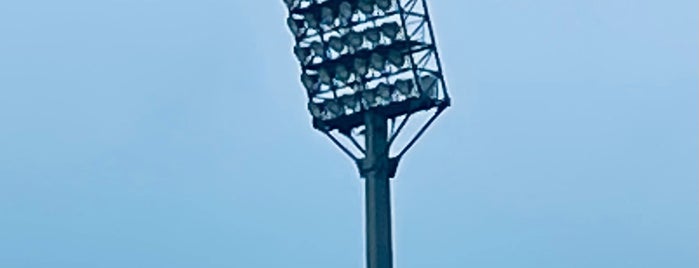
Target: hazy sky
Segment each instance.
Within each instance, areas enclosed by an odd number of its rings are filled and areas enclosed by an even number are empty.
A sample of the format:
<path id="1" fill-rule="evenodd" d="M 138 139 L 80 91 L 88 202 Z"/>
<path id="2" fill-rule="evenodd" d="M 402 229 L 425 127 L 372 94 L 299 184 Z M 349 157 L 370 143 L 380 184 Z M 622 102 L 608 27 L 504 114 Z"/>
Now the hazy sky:
<path id="1" fill-rule="evenodd" d="M 0 1 L 0 268 L 239 267 L 363 267 L 364 255 L 362 192 L 353 163 L 311 126 L 282 2 L 275 0 L 113 0 L 13 1 Z M 453 105 L 402 161 L 394 187 L 396 267 L 601 268 L 698 267 L 697 101 L 698 69 L 697 1 L 683 0 L 495 0 L 485 1 L 429 1 Z"/>

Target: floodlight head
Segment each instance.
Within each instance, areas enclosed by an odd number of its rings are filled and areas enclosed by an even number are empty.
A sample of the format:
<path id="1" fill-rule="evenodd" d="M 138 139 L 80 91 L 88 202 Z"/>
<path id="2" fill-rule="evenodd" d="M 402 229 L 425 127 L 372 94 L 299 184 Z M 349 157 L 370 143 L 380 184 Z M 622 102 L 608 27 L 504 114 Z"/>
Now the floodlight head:
<path id="1" fill-rule="evenodd" d="M 360 33 L 353 31 L 351 31 L 345 35 L 346 41 L 348 45 L 349 46 L 356 50 L 362 46 L 364 42 L 363 37 Z"/>
<path id="2" fill-rule="evenodd" d="M 333 10 L 330 8 L 326 6 L 326 7 L 321 8 L 321 24 L 326 25 L 332 25 L 334 21 L 335 18 L 333 14 Z"/>
<path id="3" fill-rule="evenodd" d="M 300 0 L 284 0 L 285 4 L 286 4 L 287 8 L 292 9 L 293 9 L 298 6 L 298 5 L 300 2 Z"/>
<path id="4" fill-rule="evenodd" d="M 384 58 L 379 52 L 375 52 L 371 54 L 370 59 L 370 67 L 375 70 L 381 72 L 385 69 L 385 63 L 386 63 Z"/>
<path id="5" fill-rule="evenodd" d="M 390 0 L 377 0 L 375 1 L 378 8 L 385 12 L 389 11 L 391 9 L 392 5 L 392 1 Z"/>
<path id="6" fill-rule="evenodd" d="M 436 96 L 438 84 L 438 80 L 434 75 L 428 74 L 420 77 L 420 85 L 422 89 L 422 92 L 421 97 L 426 98 L 432 99 L 436 99 L 437 96 Z"/>
<path id="7" fill-rule="evenodd" d="M 372 15 L 374 11 L 374 5 L 373 0 L 359 0 L 357 4 L 358 9 L 363 13 L 366 15 Z"/>
<path id="8" fill-rule="evenodd" d="M 387 103 L 391 101 L 391 96 L 390 87 L 388 84 L 381 82 L 376 88 L 376 93 L 381 100 L 382 102 Z"/>
<path id="9" fill-rule="evenodd" d="M 316 83 L 317 85 L 318 77 L 316 76 L 311 76 L 307 74 L 303 73 L 301 77 L 302 82 L 307 91 L 311 94 L 315 93 L 317 90 Z"/>
<path id="10" fill-rule="evenodd" d="M 341 116 L 344 115 L 344 109 L 337 101 L 333 100 L 326 100 L 325 105 L 332 118 L 336 118 Z"/>
<path id="11" fill-rule="evenodd" d="M 328 43 L 329 43 L 329 47 L 334 51 L 338 53 L 340 53 L 344 50 L 345 44 L 343 43 L 341 38 L 337 36 L 332 36 L 331 38 L 330 36 Z"/>
<path id="12" fill-rule="evenodd" d="M 309 102 L 308 104 L 308 108 L 311 114 L 314 118 L 321 118 L 323 115 L 323 108 L 319 103 Z"/>
<path id="13" fill-rule="evenodd" d="M 311 53 L 309 48 L 306 48 L 297 46 L 295 47 L 294 48 L 294 53 L 301 64 L 304 65 L 306 64 Z"/>
<path id="14" fill-rule="evenodd" d="M 383 33 L 389 40 L 394 41 L 395 41 L 397 36 L 400 31 L 400 27 L 398 23 L 394 22 L 391 22 L 381 25 L 381 29 Z"/>
<path id="15" fill-rule="evenodd" d="M 414 113 L 440 111 L 449 106 L 450 102 L 443 76 L 432 27 L 424 0 L 284 0 L 289 10 L 287 23 L 296 43 L 293 51 L 301 66 L 301 81 L 308 94 L 310 111 L 313 116 L 313 127 L 327 133 L 337 130 L 342 134 L 357 133 L 356 129 L 367 125 L 368 116 L 375 116 L 391 120 L 400 120 Z"/>
<path id="16" fill-rule="evenodd" d="M 366 106 L 367 109 L 369 109 L 378 105 L 378 103 L 376 99 L 376 95 L 374 91 L 375 90 L 367 89 L 363 91 L 361 91 L 362 97 Z"/>
<path id="17" fill-rule="evenodd" d="M 370 28 L 364 31 L 365 38 L 369 41 L 375 46 L 379 43 L 381 35 L 380 37 L 380 34 L 379 29 L 375 28 Z"/>
<path id="18" fill-rule="evenodd" d="M 296 20 L 290 17 L 287 20 L 287 25 L 292 33 L 293 33 L 295 37 L 298 37 L 304 34 L 302 30 L 304 26 L 304 21 L 302 20 Z"/>
<path id="19" fill-rule="evenodd" d="M 306 23 L 308 26 L 308 28 L 317 29 L 319 28 L 319 24 L 314 14 L 315 13 L 308 13 L 304 14 L 304 19 Z"/>
<path id="20" fill-rule="evenodd" d="M 339 18 L 343 21 L 347 22 L 348 21 L 352 18 L 353 14 L 353 9 L 351 4 L 347 1 L 342 1 L 344 2 L 341 2 L 338 8 Z"/>
<path id="21" fill-rule="evenodd" d="M 340 97 L 340 101 L 344 108 L 351 111 L 352 112 L 356 112 L 358 108 L 358 104 L 356 96 L 353 94 L 349 94 Z"/>
<path id="22" fill-rule="evenodd" d="M 398 92 L 402 95 L 406 97 L 408 97 L 411 93 L 412 89 L 411 80 L 403 79 L 398 79 L 394 84 L 395 87 Z"/>
<path id="23" fill-rule="evenodd" d="M 344 64 L 339 64 L 335 66 L 335 78 L 340 81 L 344 83 L 346 83 L 349 79 L 351 74 L 349 72 Z"/>
<path id="24" fill-rule="evenodd" d="M 314 56 L 323 58 L 324 60 L 325 56 L 325 49 L 322 43 L 318 41 L 313 41 L 310 46 L 313 52 Z"/>
<path id="25" fill-rule="evenodd" d="M 331 85 L 332 83 L 332 77 L 329 71 L 325 68 L 321 68 L 318 70 L 319 80 L 320 82 L 327 85 Z"/>
<path id="26" fill-rule="evenodd" d="M 393 49 L 392 49 L 387 52 L 387 58 L 390 63 L 394 66 L 398 68 L 400 68 L 404 66 L 406 61 L 405 60 L 405 56 L 400 51 Z"/>
<path id="27" fill-rule="evenodd" d="M 366 59 L 358 57 L 354 59 L 353 64 L 354 69 L 356 73 L 359 77 L 364 77 L 366 76 L 368 72 L 367 63 Z"/>

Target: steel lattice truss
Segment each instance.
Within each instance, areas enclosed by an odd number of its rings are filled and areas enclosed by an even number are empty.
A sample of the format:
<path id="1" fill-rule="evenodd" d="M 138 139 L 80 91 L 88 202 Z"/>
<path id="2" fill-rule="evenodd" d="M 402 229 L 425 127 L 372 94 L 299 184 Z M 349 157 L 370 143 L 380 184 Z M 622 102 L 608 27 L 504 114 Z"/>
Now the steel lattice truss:
<path id="1" fill-rule="evenodd" d="M 308 95 L 308 109 L 313 118 L 313 126 L 326 134 L 349 155 L 356 160 L 361 158 L 336 137 L 339 132 L 363 154 L 364 149 L 356 140 L 364 123 L 364 113 L 368 111 L 380 113 L 390 120 L 392 124 L 389 140 L 390 145 L 414 113 L 426 111 L 434 113 L 413 136 L 412 140 L 398 153 L 397 160 L 405 153 L 434 120 L 450 103 L 425 0 L 285 0 L 289 13 L 287 23 L 295 39 L 294 53 L 301 65 L 301 81 Z"/>

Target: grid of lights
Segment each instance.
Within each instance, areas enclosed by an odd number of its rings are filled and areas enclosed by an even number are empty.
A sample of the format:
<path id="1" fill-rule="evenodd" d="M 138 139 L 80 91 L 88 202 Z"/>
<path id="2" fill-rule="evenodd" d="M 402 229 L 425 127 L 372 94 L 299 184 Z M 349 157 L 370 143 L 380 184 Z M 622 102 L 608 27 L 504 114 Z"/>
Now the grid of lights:
<path id="1" fill-rule="evenodd" d="M 362 124 L 361 113 L 374 109 L 390 118 L 432 108 L 449 106 L 449 102 L 426 10 L 425 0 L 284 0 L 289 12 L 287 24 L 295 40 L 294 53 L 302 68 L 301 81 L 309 96 L 308 108 L 313 118 L 315 127 L 326 131 L 334 129 L 351 129 Z"/>

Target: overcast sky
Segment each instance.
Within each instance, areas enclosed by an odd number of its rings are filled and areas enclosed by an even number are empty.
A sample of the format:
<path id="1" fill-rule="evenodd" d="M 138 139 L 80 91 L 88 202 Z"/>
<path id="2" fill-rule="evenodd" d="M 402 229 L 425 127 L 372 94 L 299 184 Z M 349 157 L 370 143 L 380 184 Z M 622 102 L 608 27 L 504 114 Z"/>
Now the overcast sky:
<path id="1" fill-rule="evenodd" d="M 362 191 L 354 164 L 311 126 L 282 0 L 113 0 L 13 1 L 0 1 L 0 268 L 239 267 L 364 267 Z M 615 0 L 441 0 L 429 1 L 453 105 L 403 159 L 394 182 L 395 254 L 397 267 L 597 268 L 698 267 L 697 101 L 698 71 L 697 1 Z"/>

